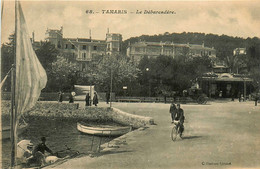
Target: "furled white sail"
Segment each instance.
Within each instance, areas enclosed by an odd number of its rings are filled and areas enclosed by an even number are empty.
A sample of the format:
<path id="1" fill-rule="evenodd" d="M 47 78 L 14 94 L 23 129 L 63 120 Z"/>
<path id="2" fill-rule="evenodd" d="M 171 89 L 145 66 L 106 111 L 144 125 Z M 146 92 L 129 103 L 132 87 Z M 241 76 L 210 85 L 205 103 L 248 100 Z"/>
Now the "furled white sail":
<path id="1" fill-rule="evenodd" d="M 18 115 L 28 110 L 34 106 L 40 95 L 42 89 L 45 88 L 47 81 L 47 76 L 45 71 L 38 59 L 33 49 L 31 42 L 23 13 L 20 3 L 18 1 L 17 14 L 17 28 L 16 51 L 16 75 L 15 98 L 15 103 L 17 107 L 17 111 Z"/>

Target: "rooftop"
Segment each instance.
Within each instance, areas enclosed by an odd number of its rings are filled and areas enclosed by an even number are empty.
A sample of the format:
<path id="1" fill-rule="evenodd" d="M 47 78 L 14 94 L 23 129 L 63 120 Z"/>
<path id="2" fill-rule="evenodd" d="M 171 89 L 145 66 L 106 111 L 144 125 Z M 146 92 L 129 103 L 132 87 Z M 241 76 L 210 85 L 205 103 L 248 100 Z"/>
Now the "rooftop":
<path id="1" fill-rule="evenodd" d="M 129 45 L 132 46 L 136 47 L 149 46 L 170 46 L 185 47 L 189 47 L 193 49 L 202 49 L 215 50 L 214 48 L 204 47 L 203 45 L 193 44 L 180 44 L 167 41 L 168 42 L 153 42 L 139 41 L 141 42 L 136 42 L 132 44 Z"/>

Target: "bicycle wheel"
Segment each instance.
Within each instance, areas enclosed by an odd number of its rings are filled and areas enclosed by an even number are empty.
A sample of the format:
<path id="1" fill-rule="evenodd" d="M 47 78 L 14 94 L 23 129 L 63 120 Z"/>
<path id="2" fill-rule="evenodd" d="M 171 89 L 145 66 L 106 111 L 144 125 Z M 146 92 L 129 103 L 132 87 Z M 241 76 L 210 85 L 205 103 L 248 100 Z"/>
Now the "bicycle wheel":
<path id="1" fill-rule="evenodd" d="M 204 99 L 201 95 L 197 100 L 198 105 L 199 104 L 203 104 L 204 100 Z"/>
<path id="2" fill-rule="evenodd" d="M 205 104 L 207 103 L 207 100 L 206 100 L 202 103 Z"/>
<path id="3" fill-rule="evenodd" d="M 177 128 L 175 125 L 172 129 L 171 135 L 172 141 L 175 141 L 177 137 L 178 133 Z"/>

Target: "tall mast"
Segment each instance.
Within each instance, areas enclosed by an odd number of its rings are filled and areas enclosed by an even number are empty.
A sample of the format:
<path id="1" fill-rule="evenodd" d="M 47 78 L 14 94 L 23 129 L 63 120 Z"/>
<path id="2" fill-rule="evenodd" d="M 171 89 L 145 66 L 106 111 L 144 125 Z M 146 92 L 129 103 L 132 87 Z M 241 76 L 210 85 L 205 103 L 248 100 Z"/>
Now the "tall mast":
<path id="1" fill-rule="evenodd" d="M 1 20 L 2 22 L 3 14 L 4 4 L 4 0 L 2 2 L 1 15 Z"/>
<path id="2" fill-rule="evenodd" d="M 112 81 L 113 77 L 111 76 L 113 76 L 112 71 L 112 62 L 111 65 L 111 70 L 110 74 L 111 72 L 110 77 L 111 77 L 110 82 L 110 109 L 112 106 Z"/>
<path id="3" fill-rule="evenodd" d="M 16 120 L 17 116 L 16 115 L 15 94 L 16 70 L 16 53 L 17 35 L 17 19 L 18 15 L 17 10 L 18 6 L 18 2 L 19 1 L 15 0 L 15 28 L 14 45 L 14 63 L 12 72 L 11 83 L 11 117 L 10 121 L 11 125 L 11 162 L 11 168 L 14 168 L 16 161 L 16 124 Z"/>

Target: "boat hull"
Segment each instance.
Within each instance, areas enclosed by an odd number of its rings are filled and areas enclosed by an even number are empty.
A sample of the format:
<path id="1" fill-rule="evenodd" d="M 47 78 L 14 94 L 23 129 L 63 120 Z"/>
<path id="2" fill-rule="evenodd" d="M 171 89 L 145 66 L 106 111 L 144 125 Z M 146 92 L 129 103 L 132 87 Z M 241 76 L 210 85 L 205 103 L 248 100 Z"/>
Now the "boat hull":
<path id="1" fill-rule="evenodd" d="M 2 131 L 1 135 L 2 133 L 2 140 L 6 139 L 10 139 L 10 134 L 11 128 L 9 127 L 3 127 L 1 133 Z M 25 131 L 28 125 L 29 124 L 22 124 L 24 125 L 20 125 L 17 131 L 18 136 L 19 135 Z"/>
<path id="2" fill-rule="evenodd" d="M 87 134 L 99 136 L 118 136 L 128 133 L 130 130 L 131 132 L 131 126 L 123 127 L 96 127 L 83 125 L 79 123 L 77 123 L 77 129 L 81 132 Z"/>

